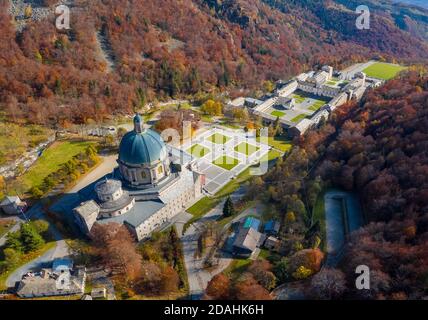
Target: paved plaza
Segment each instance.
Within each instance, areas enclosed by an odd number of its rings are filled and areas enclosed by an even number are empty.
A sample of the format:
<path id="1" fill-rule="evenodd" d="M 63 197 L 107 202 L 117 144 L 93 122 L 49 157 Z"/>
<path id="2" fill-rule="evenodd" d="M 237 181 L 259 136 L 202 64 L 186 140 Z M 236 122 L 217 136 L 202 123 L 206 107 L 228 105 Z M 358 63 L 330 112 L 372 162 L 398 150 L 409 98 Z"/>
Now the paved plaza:
<path id="1" fill-rule="evenodd" d="M 242 130 L 236 130 L 221 128 L 214 128 L 197 136 L 190 142 L 186 143 L 180 148 L 185 157 L 195 162 L 201 172 L 205 174 L 206 180 L 205 191 L 212 195 L 218 191 L 232 179 L 238 175 L 250 166 L 259 163 L 260 159 L 268 153 L 270 149 L 268 145 L 257 142 L 255 133 L 246 133 Z"/>

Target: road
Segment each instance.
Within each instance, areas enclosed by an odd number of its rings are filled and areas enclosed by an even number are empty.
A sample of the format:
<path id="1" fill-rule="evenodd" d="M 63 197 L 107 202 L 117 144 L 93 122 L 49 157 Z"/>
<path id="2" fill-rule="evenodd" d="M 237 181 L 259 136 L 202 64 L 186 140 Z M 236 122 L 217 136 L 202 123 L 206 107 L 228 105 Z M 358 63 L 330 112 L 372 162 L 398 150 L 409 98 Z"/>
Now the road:
<path id="1" fill-rule="evenodd" d="M 82 178 L 68 193 L 76 193 L 85 187 L 98 180 L 107 174 L 112 173 L 114 169 L 117 165 L 116 161 L 118 157 L 117 155 L 112 155 L 110 156 L 101 157 L 103 162 L 97 166 L 97 167 Z"/>
<path id="2" fill-rule="evenodd" d="M 13 227 L 9 229 L 9 231 L 5 233 L 1 238 L 0 236 L 0 247 L 4 245 L 7 239 L 7 237 L 8 233 L 17 231 L 20 227 L 20 226 L 23 221 L 24 220 L 20 217 L 16 216 L 12 216 L 10 217 L 6 216 L 1 218 L 0 219 L 13 220 L 16 222 L 14 226 Z"/>
<path id="3" fill-rule="evenodd" d="M 50 232 L 56 242 L 54 247 L 42 255 L 14 271 L 5 282 L 8 287 L 14 287 L 16 282 L 20 281 L 23 275 L 30 271 L 37 270 L 45 266 L 49 266 L 52 261 L 57 258 L 62 258 L 69 255 L 68 246 L 59 231 L 51 223 L 50 228 Z M 105 175 L 112 172 L 116 165 L 117 156 L 116 155 L 103 157 L 103 161 L 99 166 L 89 173 L 78 182 L 78 184 L 68 192 L 70 194 L 75 193 L 86 186 L 99 179 Z M 40 203 L 33 206 L 26 214 L 27 219 L 46 219 L 42 207 Z M 16 231 L 24 220 L 19 218 L 17 225 L 12 228 L 11 231 Z M 6 240 L 6 235 L 0 239 L 0 247 Z M 68 195 L 64 195 L 57 203 L 63 198 L 65 199 Z"/>
<path id="4" fill-rule="evenodd" d="M 7 278 L 6 283 L 7 287 L 14 287 L 16 283 L 21 280 L 23 275 L 31 271 L 38 270 L 43 267 L 49 266 L 52 261 L 57 258 L 61 258 L 65 257 L 69 255 L 68 246 L 59 231 L 51 224 L 49 230 L 53 237 L 55 241 L 55 247 L 51 249 L 42 255 L 17 269 Z M 27 218 L 46 220 L 44 213 L 40 204 L 37 204 L 29 210 L 26 214 Z"/>
<path id="5" fill-rule="evenodd" d="M 233 257 L 229 254 L 222 252 L 222 257 L 219 259 L 218 264 L 215 268 L 208 270 L 204 268 L 203 263 L 209 250 L 206 250 L 205 254 L 201 257 L 196 257 L 196 253 L 198 248 L 198 239 L 205 223 L 210 221 L 214 221 L 221 217 L 223 213 L 224 200 L 204 216 L 189 227 L 181 238 L 186 269 L 187 270 L 189 286 L 189 293 L 192 299 L 200 299 L 203 295 L 209 281 L 216 275 L 226 269 L 233 260 Z M 225 231 L 233 223 L 240 220 L 244 217 L 261 211 L 259 203 L 256 207 L 248 208 L 223 227 Z M 241 198 L 244 192 L 244 188 L 240 187 L 231 197 L 233 199 Z"/>

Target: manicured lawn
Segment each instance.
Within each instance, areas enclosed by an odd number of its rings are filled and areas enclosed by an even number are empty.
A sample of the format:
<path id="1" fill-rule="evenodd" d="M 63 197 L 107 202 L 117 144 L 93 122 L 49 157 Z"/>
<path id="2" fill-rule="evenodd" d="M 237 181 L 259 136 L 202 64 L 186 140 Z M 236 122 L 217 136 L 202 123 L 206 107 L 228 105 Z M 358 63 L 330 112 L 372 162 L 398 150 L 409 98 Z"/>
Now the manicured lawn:
<path id="1" fill-rule="evenodd" d="M 305 114 L 301 114 L 295 117 L 296 118 L 291 119 L 291 122 L 297 123 L 306 118 L 306 115 Z"/>
<path id="2" fill-rule="evenodd" d="M 213 120 L 212 116 L 208 115 L 203 115 L 205 114 L 201 115 L 201 119 L 203 122 L 212 123 L 213 121 Z"/>
<path id="3" fill-rule="evenodd" d="M 279 136 L 281 137 L 269 137 L 268 140 L 268 145 L 283 152 L 288 152 L 292 147 L 291 141 L 286 138 L 287 137 L 283 137 Z M 257 138 L 257 141 L 260 142 L 260 138 Z"/>
<path id="4" fill-rule="evenodd" d="M 195 217 L 199 218 L 200 217 L 206 213 L 218 203 L 220 201 L 217 199 L 208 197 L 204 197 L 187 210 L 186 211 L 191 214 Z"/>
<path id="5" fill-rule="evenodd" d="M 315 102 L 310 108 L 309 106 L 309 110 L 313 111 L 317 111 L 323 106 L 327 103 L 324 101 L 318 100 L 320 101 Z"/>
<path id="6" fill-rule="evenodd" d="M 213 143 L 218 144 L 224 144 L 228 142 L 231 138 L 224 135 L 222 134 L 216 133 L 211 136 L 207 138 L 207 140 Z"/>
<path id="7" fill-rule="evenodd" d="M 323 190 L 318 196 L 313 209 L 313 223 L 314 223 L 319 220 L 322 238 L 322 247 L 321 249 L 326 252 L 327 251 L 326 232 L 325 210 L 325 204 L 324 200 L 325 190 Z"/>
<path id="8" fill-rule="evenodd" d="M 275 150 L 270 150 L 268 154 L 264 155 L 260 160 L 261 162 L 270 161 L 274 160 L 282 156 L 282 155 L 279 151 Z"/>
<path id="9" fill-rule="evenodd" d="M 335 81 L 327 81 L 327 85 L 334 86 L 338 85 L 337 84 L 337 82 Z"/>
<path id="10" fill-rule="evenodd" d="M 282 117 L 286 115 L 286 113 L 279 111 L 274 111 L 270 114 L 273 116 L 281 118 Z"/>
<path id="11" fill-rule="evenodd" d="M 186 211 L 194 216 L 191 220 L 187 222 L 184 228 L 185 229 L 191 224 L 199 219 L 208 212 L 212 209 L 225 197 L 231 194 L 237 190 L 240 186 L 251 178 L 250 172 L 250 168 L 248 168 L 242 172 L 234 179 L 229 182 L 212 197 L 205 197 L 200 200 L 187 210 Z"/>
<path id="12" fill-rule="evenodd" d="M 220 157 L 214 161 L 212 163 L 226 170 L 231 170 L 239 164 L 239 160 L 228 156 L 223 156 L 221 157 Z"/>
<path id="13" fill-rule="evenodd" d="M 186 151 L 191 154 L 195 157 L 201 158 L 208 154 L 210 151 L 211 150 L 201 145 L 197 144 L 195 145 L 194 145 Z"/>
<path id="14" fill-rule="evenodd" d="M 94 142 L 65 141 L 53 144 L 51 147 L 44 151 L 42 155 L 36 162 L 19 180 L 26 190 L 27 190 L 34 186 L 40 186 L 45 178 L 50 174 L 56 171 L 65 163 L 72 159 L 76 155 L 83 151 L 90 145 L 94 145 Z"/>
<path id="15" fill-rule="evenodd" d="M 293 94 L 293 98 L 294 98 L 296 103 L 300 104 L 304 102 L 305 101 L 307 97 L 300 94 Z"/>
<path id="16" fill-rule="evenodd" d="M 247 155 L 245 156 L 249 156 L 258 151 L 260 148 L 256 146 L 243 142 L 242 143 L 238 145 L 235 147 L 235 151 Z"/>
<path id="17" fill-rule="evenodd" d="M 252 261 L 253 260 L 247 259 L 234 259 L 230 264 L 224 271 L 225 274 L 229 276 L 233 279 L 235 279 L 243 274 L 250 265 Z"/>
<path id="18" fill-rule="evenodd" d="M 378 62 L 374 64 L 363 70 L 364 74 L 365 72 L 368 77 L 370 77 L 383 80 L 389 80 L 393 78 L 400 72 L 408 68 L 398 65 L 391 64 Z"/>

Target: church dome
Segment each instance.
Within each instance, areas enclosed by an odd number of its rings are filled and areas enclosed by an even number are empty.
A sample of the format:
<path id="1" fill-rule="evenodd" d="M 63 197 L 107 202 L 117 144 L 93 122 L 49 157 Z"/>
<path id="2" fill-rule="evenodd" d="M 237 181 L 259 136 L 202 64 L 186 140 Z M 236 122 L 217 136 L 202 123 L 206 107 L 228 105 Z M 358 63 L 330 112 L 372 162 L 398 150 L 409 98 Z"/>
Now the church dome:
<path id="1" fill-rule="evenodd" d="M 134 119 L 134 125 L 135 127 L 133 131 L 127 133 L 123 138 L 120 144 L 119 151 L 119 160 L 124 163 L 135 165 L 150 164 L 157 161 L 163 161 L 167 156 L 166 146 L 160 135 L 155 131 L 148 129 L 144 130 L 141 117 L 137 114 Z"/>

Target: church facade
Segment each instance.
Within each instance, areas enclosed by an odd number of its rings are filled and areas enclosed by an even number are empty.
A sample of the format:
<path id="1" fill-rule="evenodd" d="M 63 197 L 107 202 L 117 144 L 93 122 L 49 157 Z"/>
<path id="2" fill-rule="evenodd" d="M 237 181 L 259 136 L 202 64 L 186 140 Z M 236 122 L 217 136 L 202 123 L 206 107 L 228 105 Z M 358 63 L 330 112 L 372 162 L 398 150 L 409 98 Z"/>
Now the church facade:
<path id="1" fill-rule="evenodd" d="M 181 163 L 169 153 L 166 145 L 158 133 L 149 129 L 145 129 L 140 115 L 136 115 L 134 119 L 134 130 L 128 133 L 123 137 L 119 148 L 118 167 L 111 176 L 103 178 L 81 194 L 82 203 L 77 207 L 73 211 L 76 222 L 84 233 L 89 234 L 95 223 L 105 224 L 114 222 L 124 224 L 135 237 L 139 241 L 149 237 L 152 232 L 171 220 L 201 197 L 204 181 L 204 177 L 193 167 L 192 163 Z"/>

